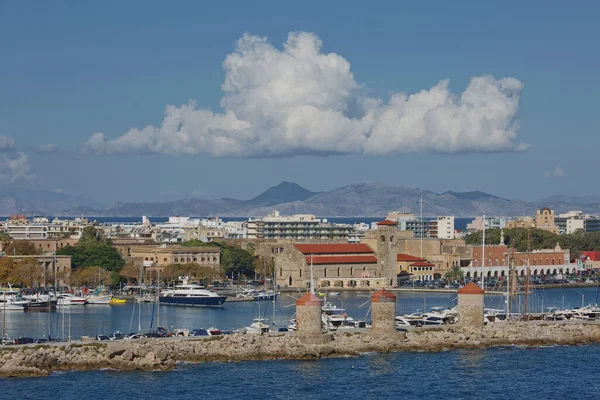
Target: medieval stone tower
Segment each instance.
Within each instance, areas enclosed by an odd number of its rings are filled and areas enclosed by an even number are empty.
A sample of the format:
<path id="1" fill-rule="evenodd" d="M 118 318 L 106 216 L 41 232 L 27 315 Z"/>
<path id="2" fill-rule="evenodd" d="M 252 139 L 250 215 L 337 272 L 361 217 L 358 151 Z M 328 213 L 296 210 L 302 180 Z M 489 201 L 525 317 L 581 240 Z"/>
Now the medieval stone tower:
<path id="1" fill-rule="evenodd" d="M 385 220 L 377 223 L 378 228 L 377 233 L 377 255 L 380 266 L 382 272 L 381 276 L 387 278 L 389 285 L 393 287 L 397 286 L 397 249 L 396 245 L 397 237 L 397 223 L 389 220 Z"/>

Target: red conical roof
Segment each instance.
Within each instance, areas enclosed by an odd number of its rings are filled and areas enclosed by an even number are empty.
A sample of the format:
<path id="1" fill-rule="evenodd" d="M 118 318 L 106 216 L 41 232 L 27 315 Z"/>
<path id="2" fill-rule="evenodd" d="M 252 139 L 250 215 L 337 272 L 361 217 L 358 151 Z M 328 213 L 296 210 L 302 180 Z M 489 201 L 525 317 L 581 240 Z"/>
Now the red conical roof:
<path id="1" fill-rule="evenodd" d="M 468 294 L 472 294 L 483 295 L 484 291 L 478 286 L 471 282 L 459 289 L 458 292 L 459 295 Z"/>
<path id="2" fill-rule="evenodd" d="M 316 306 L 321 307 L 322 303 L 322 300 L 314 294 L 310 292 L 308 292 L 296 301 L 296 306 Z"/>
<path id="3" fill-rule="evenodd" d="M 396 300 L 396 295 L 389 291 L 385 289 L 382 289 L 372 295 L 371 300 L 373 302 L 395 302 Z"/>

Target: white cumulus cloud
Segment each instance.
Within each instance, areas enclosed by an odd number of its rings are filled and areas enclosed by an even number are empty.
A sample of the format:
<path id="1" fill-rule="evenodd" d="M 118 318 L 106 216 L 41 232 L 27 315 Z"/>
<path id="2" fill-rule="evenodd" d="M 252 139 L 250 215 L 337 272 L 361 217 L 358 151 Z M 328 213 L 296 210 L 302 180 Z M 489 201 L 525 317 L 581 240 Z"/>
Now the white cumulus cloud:
<path id="1" fill-rule="evenodd" d="M 12 138 L 2 135 L 0 135 L 0 152 L 14 151 L 15 147 L 15 142 Z"/>
<path id="2" fill-rule="evenodd" d="M 0 154 L 0 182 L 7 183 L 12 183 L 21 180 L 30 180 L 34 177 L 28 161 L 28 156 L 25 154 L 16 152 L 14 153 L 4 153 Z"/>
<path id="3" fill-rule="evenodd" d="M 565 176 L 565 172 L 563 168 L 559 166 L 555 166 L 554 169 L 550 170 L 545 170 L 544 173 L 544 177 L 547 178 L 557 178 Z"/>
<path id="4" fill-rule="evenodd" d="M 292 32 L 281 49 L 275 48 L 263 37 L 245 34 L 237 43 L 235 50 L 227 56 L 223 64 L 226 75 L 222 88 L 224 95 L 221 101 L 222 112 L 214 112 L 199 106 L 193 101 L 180 106 L 168 105 L 161 126 L 149 126 L 139 129 L 135 128 L 115 139 L 108 138 L 102 133 L 94 133 L 83 146 L 84 151 L 96 154 L 164 153 L 169 154 L 210 154 L 218 156 L 236 156 L 263 157 L 302 154 L 349 154 L 395 155 L 410 152 L 434 152 L 438 153 L 523 151 L 530 146 L 516 141 L 518 126 L 516 119 L 522 85 L 519 80 L 512 78 L 496 79 L 489 75 L 472 78 L 465 91 L 457 96 L 449 91 L 447 79 L 415 94 L 395 93 L 387 100 L 367 96 L 365 88 L 355 80 L 348 61 L 338 54 L 321 52 L 322 43 L 316 35 L 304 32 Z"/>

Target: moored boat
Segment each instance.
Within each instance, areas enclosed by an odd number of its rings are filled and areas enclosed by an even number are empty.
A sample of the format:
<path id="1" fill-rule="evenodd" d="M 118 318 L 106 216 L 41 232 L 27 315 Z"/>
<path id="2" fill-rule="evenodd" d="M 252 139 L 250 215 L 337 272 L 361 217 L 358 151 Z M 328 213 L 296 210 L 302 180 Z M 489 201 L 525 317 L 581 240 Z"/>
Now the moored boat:
<path id="1" fill-rule="evenodd" d="M 88 304 L 99 305 L 109 305 L 113 296 L 111 295 L 91 295 L 87 297 L 87 302 Z"/>
<path id="2" fill-rule="evenodd" d="M 160 304 L 186 306 L 221 306 L 226 300 L 227 296 L 222 296 L 217 293 L 197 284 L 186 284 L 182 285 L 178 285 L 172 288 L 168 289 L 162 291 L 159 300 Z"/>
<path id="3" fill-rule="evenodd" d="M 26 310 L 30 302 L 31 301 L 25 300 L 21 297 L 20 291 L 11 289 L 3 291 L 0 297 L 0 312 L 7 311 L 22 311 Z"/>

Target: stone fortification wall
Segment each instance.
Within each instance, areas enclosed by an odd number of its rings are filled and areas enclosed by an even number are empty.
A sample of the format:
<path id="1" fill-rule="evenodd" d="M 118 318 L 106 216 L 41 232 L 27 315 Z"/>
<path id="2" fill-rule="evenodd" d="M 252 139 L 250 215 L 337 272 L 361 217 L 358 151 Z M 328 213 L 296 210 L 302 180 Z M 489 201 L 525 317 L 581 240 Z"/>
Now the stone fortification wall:
<path id="1" fill-rule="evenodd" d="M 123 370 L 174 370 L 176 361 L 200 362 L 219 361 L 236 361 L 266 359 L 316 359 L 329 356 L 358 355 L 363 352 L 420 351 L 440 351 L 445 349 L 474 348 L 509 345 L 537 346 L 542 345 L 573 345 L 600 343 L 600 323 L 568 322 L 524 322 L 520 323 L 496 323 L 477 328 L 454 325 L 441 328 L 411 330 L 405 335 L 400 333 L 386 334 L 374 334 L 369 331 L 349 331 L 323 335 L 323 339 L 317 343 L 308 343 L 302 340 L 302 336 L 293 334 L 262 335 L 248 335 L 238 334 L 191 339 L 186 338 L 148 339 L 102 343 L 7 347 L 0 348 L 0 377 L 45 376 L 54 371 L 69 370 L 94 370 L 102 368 L 113 368 Z"/>

